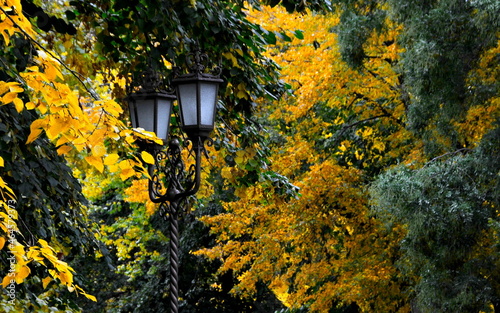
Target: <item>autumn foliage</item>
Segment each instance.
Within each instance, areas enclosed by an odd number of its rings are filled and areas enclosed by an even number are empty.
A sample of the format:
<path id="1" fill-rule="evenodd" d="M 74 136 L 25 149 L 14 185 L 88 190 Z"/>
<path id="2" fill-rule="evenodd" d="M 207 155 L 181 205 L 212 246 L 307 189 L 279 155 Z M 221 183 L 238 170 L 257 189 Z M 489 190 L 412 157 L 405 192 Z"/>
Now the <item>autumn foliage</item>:
<path id="1" fill-rule="evenodd" d="M 230 313 L 236 306 L 247 311 L 266 305 L 279 312 L 492 312 L 500 308 L 498 189 L 500 108 L 498 20 L 492 13 L 499 8 L 484 1 L 445 1 L 437 3 L 399 1 L 154 1 L 93 1 L 41 3 L 36 1 L 0 0 L 0 273 L 6 310 L 116 312 L 161 309 L 168 296 L 166 263 L 168 236 L 164 213 L 147 199 L 148 164 L 154 164 L 153 156 L 136 145 L 137 139 L 161 142 L 154 134 L 129 127 L 124 93 L 133 90 L 134 76 L 149 66 L 164 72 L 168 83 L 174 65 L 181 65 L 194 42 L 219 59 L 224 80 L 220 90 L 219 116 L 202 175 L 202 187 L 181 218 L 182 270 L 181 298 L 185 312 L 206 309 Z M 76 300 L 66 292 L 84 295 Z M 176 107 L 170 120 L 178 121 Z M 14 298 L 8 290 L 20 290 Z M 421 26 L 428 17 L 429 28 Z M 178 127 L 171 131 L 182 137 Z"/>

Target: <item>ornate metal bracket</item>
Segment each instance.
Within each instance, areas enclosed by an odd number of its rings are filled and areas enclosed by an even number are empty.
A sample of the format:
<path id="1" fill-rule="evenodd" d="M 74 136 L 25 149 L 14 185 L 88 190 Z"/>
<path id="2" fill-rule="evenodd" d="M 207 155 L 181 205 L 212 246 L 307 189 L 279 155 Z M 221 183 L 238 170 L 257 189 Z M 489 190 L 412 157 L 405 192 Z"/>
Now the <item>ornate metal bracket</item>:
<path id="1" fill-rule="evenodd" d="M 187 149 L 187 159 L 193 158 L 195 162 L 186 167 L 182 151 L 184 150 L 178 138 L 171 139 L 166 150 L 161 150 L 162 146 L 155 145 L 149 149 L 152 153 L 155 159 L 155 164 L 148 167 L 149 174 L 151 178 L 149 182 L 149 194 L 151 201 L 155 203 L 172 202 L 177 202 L 194 194 L 198 191 L 200 186 L 201 158 L 202 154 L 208 156 L 205 145 L 211 145 L 211 139 L 199 137 L 193 143 L 189 139 L 184 141 L 184 148 Z"/>

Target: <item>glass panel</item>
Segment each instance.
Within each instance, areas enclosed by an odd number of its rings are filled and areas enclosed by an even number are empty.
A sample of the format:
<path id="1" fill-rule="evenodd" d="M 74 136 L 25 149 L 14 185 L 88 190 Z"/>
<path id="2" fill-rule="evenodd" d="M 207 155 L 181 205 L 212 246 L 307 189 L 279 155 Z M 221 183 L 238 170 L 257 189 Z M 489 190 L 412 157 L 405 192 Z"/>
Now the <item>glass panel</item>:
<path id="1" fill-rule="evenodd" d="M 136 100 L 138 119 L 138 127 L 145 129 L 147 131 L 154 132 L 154 99 L 149 99 L 143 98 Z"/>
<path id="2" fill-rule="evenodd" d="M 188 84 L 182 84 L 178 85 L 178 96 L 183 122 L 182 120 L 184 126 L 189 126 L 197 124 L 197 108 L 196 110 L 197 102 L 196 83 L 190 83 Z"/>
<path id="3" fill-rule="evenodd" d="M 171 105 L 172 101 L 170 99 L 158 98 L 157 118 L 157 131 L 156 135 L 160 138 L 164 140 L 168 138 L 168 132 L 170 121 L 171 109 Z"/>
<path id="4" fill-rule="evenodd" d="M 217 84 L 206 82 L 200 83 L 201 113 L 201 124 L 204 125 L 210 125 L 210 126 L 214 124 L 214 119 L 215 105 L 217 94 Z"/>
<path id="5" fill-rule="evenodd" d="M 133 129 L 139 127 L 137 126 L 136 113 L 136 109 L 135 100 L 131 99 L 129 99 L 129 106 L 130 116 Z"/>

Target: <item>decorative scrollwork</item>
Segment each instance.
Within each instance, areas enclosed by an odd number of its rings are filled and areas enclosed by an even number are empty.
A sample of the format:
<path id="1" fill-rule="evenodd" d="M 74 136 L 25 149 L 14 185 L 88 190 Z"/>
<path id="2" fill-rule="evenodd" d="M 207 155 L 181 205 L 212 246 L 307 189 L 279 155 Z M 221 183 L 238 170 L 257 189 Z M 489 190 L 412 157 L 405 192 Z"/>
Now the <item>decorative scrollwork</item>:
<path id="1" fill-rule="evenodd" d="M 169 142 L 167 150 L 161 150 L 161 146 L 151 150 L 155 158 L 155 164 L 149 166 L 149 174 L 151 178 L 149 182 L 149 192 L 151 201 L 156 203 L 171 202 L 178 202 L 196 193 L 200 186 L 201 156 L 204 155 L 208 158 L 208 154 L 205 144 L 209 146 L 213 144 L 212 140 L 203 138 L 198 138 L 192 142 L 188 139 L 183 142 L 184 149 L 181 146 L 179 138 L 174 138 Z M 183 154 L 183 149 L 188 154 Z M 190 159 L 191 161 L 187 164 Z"/>
<path id="2" fill-rule="evenodd" d="M 186 57 L 186 63 L 190 71 L 190 72 L 195 73 L 202 74 L 205 70 L 209 61 L 208 55 L 200 52 L 199 48 L 196 48 L 194 52 L 189 53 Z"/>
<path id="3" fill-rule="evenodd" d="M 141 73 L 140 76 L 135 78 L 134 81 L 139 84 L 139 86 L 142 90 L 143 91 L 156 91 L 160 90 L 163 82 L 158 72 L 154 71 L 152 68 L 148 68 L 148 69 Z"/>
<path id="4" fill-rule="evenodd" d="M 219 65 L 215 66 L 211 71 L 211 74 L 216 77 L 220 77 L 220 76 L 222 72 L 222 67 Z"/>
<path id="5" fill-rule="evenodd" d="M 222 72 L 222 68 L 218 65 L 208 70 L 209 63 L 210 59 L 206 53 L 202 53 L 198 46 L 194 51 L 187 54 L 186 56 L 185 63 L 189 71 L 189 74 L 181 74 L 181 67 L 174 67 L 174 77 L 182 77 L 186 78 L 191 77 L 218 78 Z"/>

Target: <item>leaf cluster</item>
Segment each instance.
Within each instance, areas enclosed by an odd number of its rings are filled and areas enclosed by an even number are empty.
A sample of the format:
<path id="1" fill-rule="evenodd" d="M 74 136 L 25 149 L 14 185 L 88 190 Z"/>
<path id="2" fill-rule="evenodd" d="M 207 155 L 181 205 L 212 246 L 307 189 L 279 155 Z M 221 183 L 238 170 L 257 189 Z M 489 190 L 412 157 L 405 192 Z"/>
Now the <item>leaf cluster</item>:
<path id="1" fill-rule="evenodd" d="M 476 98 L 486 89 L 492 90 L 490 84 L 483 81 L 473 88 L 469 87 L 467 79 L 470 73 L 478 64 L 484 53 L 497 44 L 497 37 L 500 8 L 491 1 L 481 1 L 469 2 L 451 0 L 437 2 L 427 1 L 340 1 L 342 12 L 341 24 L 336 30 L 339 35 L 340 48 L 344 59 L 353 66 L 358 68 L 370 60 L 367 41 L 371 34 L 387 33 L 388 20 L 400 24 L 404 29 L 394 41 L 404 49 L 397 67 L 403 94 L 407 102 L 406 108 L 409 128 L 427 143 L 427 152 L 431 155 L 437 155 L 441 152 L 457 149 L 464 143 L 457 130 L 453 125 L 454 121 L 462 119 L 470 106 L 476 104 L 470 100 Z M 448 146 L 442 150 L 444 140 Z"/>
<path id="2" fill-rule="evenodd" d="M 402 166 L 389 171 L 381 176 L 371 188 L 371 193 L 374 201 L 376 213 L 389 223 L 401 223 L 407 226 L 407 234 L 401 244 L 404 252 L 401 261 L 401 266 L 421 277 L 414 290 L 418 304 L 425 312 L 436 310 L 445 312 L 485 310 L 491 303 L 498 303 L 497 277 L 496 272 L 490 270 L 498 265 L 498 259 L 484 250 L 497 249 L 498 245 L 494 226 L 498 218 L 496 210 L 499 204 L 499 184 L 498 173 L 500 166 L 498 154 L 499 140 L 499 132 L 497 128 L 488 134 L 478 148 L 466 155 L 457 154 L 445 160 L 437 160 L 420 169 L 412 169 Z"/>

